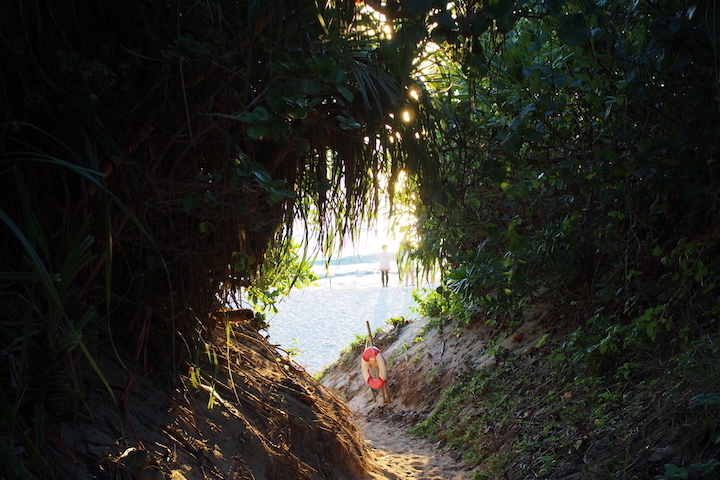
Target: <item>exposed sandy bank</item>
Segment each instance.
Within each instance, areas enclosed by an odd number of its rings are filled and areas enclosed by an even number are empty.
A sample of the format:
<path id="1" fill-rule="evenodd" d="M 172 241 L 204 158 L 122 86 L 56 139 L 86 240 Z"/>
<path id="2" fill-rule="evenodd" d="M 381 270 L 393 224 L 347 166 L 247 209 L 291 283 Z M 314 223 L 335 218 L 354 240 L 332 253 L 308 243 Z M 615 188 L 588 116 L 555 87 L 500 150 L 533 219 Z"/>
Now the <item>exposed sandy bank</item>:
<path id="1" fill-rule="evenodd" d="M 444 479 L 457 480 L 470 478 L 472 471 L 466 466 L 457 452 L 408 435 L 407 429 L 427 416 L 434 407 L 442 390 L 452 384 L 458 376 L 471 369 L 494 363 L 497 359 L 496 352 L 504 350 L 518 354 L 533 347 L 545 332 L 539 327 L 541 318 L 524 323 L 518 330 L 498 332 L 497 328 L 482 324 L 473 325 L 454 332 L 441 332 L 436 329 L 428 330 L 428 319 L 421 318 L 391 332 L 389 338 L 379 340 L 378 346 L 383 350 L 389 369 L 389 385 L 390 403 L 384 404 L 380 395 L 375 398 L 363 379 L 357 360 L 359 349 L 347 363 L 339 362 L 326 371 L 321 382 L 344 398 L 357 417 L 357 421 L 371 447 L 371 461 L 375 463 L 370 479 Z M 489 338 L 502 338 L 491 352 L 488 348 Z"/>

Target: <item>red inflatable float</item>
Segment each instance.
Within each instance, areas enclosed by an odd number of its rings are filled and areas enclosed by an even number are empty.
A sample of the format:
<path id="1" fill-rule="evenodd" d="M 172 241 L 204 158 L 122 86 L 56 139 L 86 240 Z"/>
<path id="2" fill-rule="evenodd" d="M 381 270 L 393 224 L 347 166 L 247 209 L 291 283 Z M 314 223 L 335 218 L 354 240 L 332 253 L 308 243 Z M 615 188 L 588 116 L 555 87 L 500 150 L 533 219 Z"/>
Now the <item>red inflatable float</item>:
<path id="1" fill-rule="evenodd" d="M 363 351 L 361 358 L 361 366 L 363 375 L 365 380 L 370 387 L 377 390 L 382 388 L 386 384 L 387 378 L 387 367 L 382 353 L 377 347 L 368 347 Z M 374 377 L 371 370 L 372 367 L 377 368 L 377 377 Z"/>

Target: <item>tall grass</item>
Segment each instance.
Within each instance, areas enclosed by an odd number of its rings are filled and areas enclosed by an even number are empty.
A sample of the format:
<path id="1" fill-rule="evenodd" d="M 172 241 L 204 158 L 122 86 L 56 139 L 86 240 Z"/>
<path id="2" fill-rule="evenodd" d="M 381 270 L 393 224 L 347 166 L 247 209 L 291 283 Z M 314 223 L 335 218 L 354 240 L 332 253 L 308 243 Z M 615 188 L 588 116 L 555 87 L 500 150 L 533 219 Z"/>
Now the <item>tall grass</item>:
<path id="1" fill-rule="evenodd" d="M 30 474 L 52 477 L 56 476 L 45 454 L 45 404 L 82 397 L 81 387 L 73 376 L 73 367 L 82 359 L 90 365 L 113 399 L 113 394 L 85 339 L 94 337 L 99 317 L 94 306 L 83 301 L 83 278 L 99 258 L 92 248 L 95 239 L 89 233 L 89 223 L 84 219 L 64 214 L 57 220 L 62 229 L 56 232 L 48 231 L 33 207 L 23 167 L 30 163 L 46 163 L 60 169 L 67 178 L 79 175 L 95 183 L 99 177 L 86 169 L 79 169 L 61 160 L 29 155 L 0 172 L 7 197 L 15 207 L 13 213 L 0 209 L 0 230 L 3 234 L 2 269 L 0 273 L 0 343 L 4 356 L 0 369 L 3 384 L 0 394 L 0 430 L 9 441 L 1 441 L 2 463 L 11 478 L 29 478 Z M 32 460 L 30 469 L 24 459 Z"/>

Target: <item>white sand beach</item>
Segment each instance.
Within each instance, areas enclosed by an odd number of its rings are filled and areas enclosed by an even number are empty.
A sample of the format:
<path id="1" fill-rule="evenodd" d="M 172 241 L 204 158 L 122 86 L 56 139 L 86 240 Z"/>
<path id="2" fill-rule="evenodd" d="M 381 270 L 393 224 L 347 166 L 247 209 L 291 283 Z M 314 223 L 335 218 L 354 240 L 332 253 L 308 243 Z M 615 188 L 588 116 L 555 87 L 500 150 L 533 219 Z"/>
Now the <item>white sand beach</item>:
<path id="1" fill-rule="evenodd" d="M 413 318 L 417 315 L 413 310 L 415 303 L 412 293 L 416 286 L 406 286 L 400 281 L 394 261 L 391 268 L 389 287 L 382 287 L 377 261 L 374 255 L 351 257 L 331 266 L 329 278 L 321 267 L 316 270 L 322 276 L 317 285 L 293 292 L 277 306 L 279 313 L 268 316 L 270 342 L 290 351 L 300 350 L 294 359 L 311 374 L 317 373 L 336 360 L 340 352 L 354 340 L 356 335 L 365 335 L 367 330 L 365 321 L 369 321 L 373 331 L 384 326 L 387 319 L 397 317 Z"/>

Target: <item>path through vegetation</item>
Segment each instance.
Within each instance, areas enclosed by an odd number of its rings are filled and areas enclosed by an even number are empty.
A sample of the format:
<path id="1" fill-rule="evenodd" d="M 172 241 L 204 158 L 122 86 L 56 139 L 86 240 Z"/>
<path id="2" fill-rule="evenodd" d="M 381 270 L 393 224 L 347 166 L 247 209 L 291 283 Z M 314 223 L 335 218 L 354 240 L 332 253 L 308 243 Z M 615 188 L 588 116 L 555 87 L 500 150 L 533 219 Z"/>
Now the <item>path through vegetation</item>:
<path id="1" fill-rule="evenodd" d="M 403 427 L 399 427 L 388 421 L 363 421 L 359 422 L 365 437 L 371 447 L 371 453 L 374 457 L 375 470 L 367 479 L 374 480 L 464 480 L 470 478 L 464 466 L 459 457 L 423 440 L 408 436 L 404 431 Z"/>
<path id="2" fill-rule="evenodd" d="M 428 416 L 437 402 L 441 391 L 450 385 L 458 373 L 473 367 L 480 367 L 494 363 L 494 355 L 486 353 L 487 339 L 491 338 L 494 327 L 480 323 L 467 327 L 463 335 L 448 338 L 435 329 L 429 329 L 429 318 L 421 317 L 388 334 L 389 341 L 379 338 L 378 345 L 384 353 L 389 366 L 389 379 L 390 403 L 382 403 L 371 394 L 354 359 L 360 353 L 354 352 L 337 362 L 324 373 L 321 382 L 344 398 L 353 412 L 374 457 L 375 471 L 367 480 L 395 479 L 426 480 L 464 480 L 471 478 L 471 469 L 464 463 L 458 451 L 406 434 L 409 428 Z M 543 314 L 537 311 L 527 311 L 528 317 L 519 329 L 507 332 L 498 345 L 517 356 L 529 348 L 547 331 L 539 324 Z"/>

